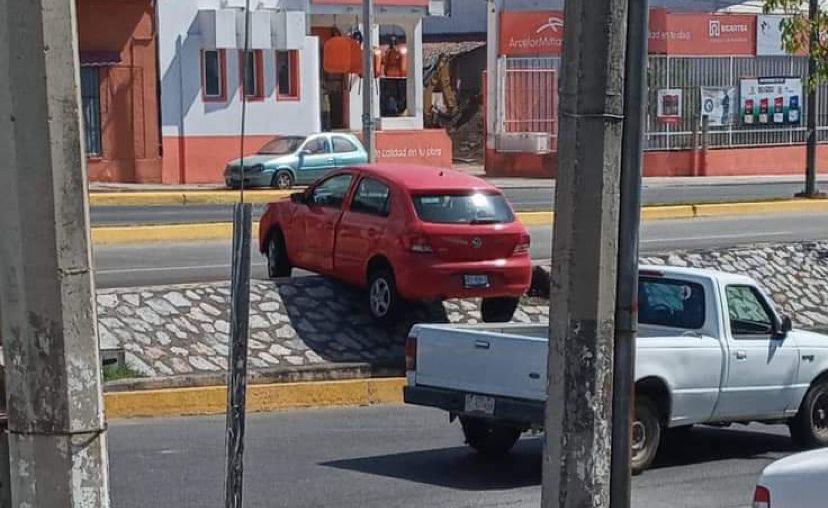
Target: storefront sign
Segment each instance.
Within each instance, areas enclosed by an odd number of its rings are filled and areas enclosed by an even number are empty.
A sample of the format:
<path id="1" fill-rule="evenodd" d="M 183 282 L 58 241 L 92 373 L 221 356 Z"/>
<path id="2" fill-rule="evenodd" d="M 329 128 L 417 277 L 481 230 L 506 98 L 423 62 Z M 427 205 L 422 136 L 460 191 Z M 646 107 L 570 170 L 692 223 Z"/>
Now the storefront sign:
<path id="1" fill-rule="evenodd" d="M 557 11 L 502 11 L 500 18 L 500 44 L 499 51 L 501 56 L 521 56 L 560 55 L 562 48 L 564 28 L 563 12 Z"/>
<path id="2" fill-rule="evenodd" d="M 749 15 L 728 15 L 685 13 L 672 13 L 659 9 L 653 9 L 650 19 L 649 53 L 680 55 L 754 55 L 756 42 L 756 17 Z"/>
<path id="3" fill-rule="evenodd" d="M 657 95 L 657 121 L 660 123 L 674 125 L 679 123 L 682 117 L 682 105 L 683 91 L 680 89 L 659 89 Z"/>
<path id="4" fill-rule="evenodd" d="M 736 89 L 732 87 L 728 88 L 720 87 L 700 87 L 701 111 L 701 117 L 708 116 L 708 121 L 710 126 L 725 126 L 732 124 L 733 112 L 736 102 Z"/>
<path id="5" fill-rule="evenodd" d="M 387 163 L 421 164 L 429 166 L 450 168 L 452 164 L 452 147 L 450 138 L 443 129 L 426 129 L 414 131 L 380 131 L 376 133 L 376 158 L 378 162 Z"/>
<path id="6" fill-rule="evenodd" d="M 802 94 L 803 88 L 801 79 L 794 77 L 766 77 L 740 79 L 740 116 L 744 125 L 797 125 L 801 123 Z"/>

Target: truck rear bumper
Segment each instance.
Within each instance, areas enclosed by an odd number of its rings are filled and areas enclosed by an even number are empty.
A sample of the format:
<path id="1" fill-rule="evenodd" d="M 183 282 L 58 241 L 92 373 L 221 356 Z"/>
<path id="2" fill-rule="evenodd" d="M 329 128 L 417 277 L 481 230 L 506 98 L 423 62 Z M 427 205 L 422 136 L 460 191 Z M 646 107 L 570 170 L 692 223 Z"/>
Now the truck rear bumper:
<path id="1" fill-rule="evenodd" d="M 486 396 L 494 399 L 494 410 L 492 414 L 486 414 L 466 411 L 466 395 L 481 395 L 468 392 L 446 389 L 416 386 L 405 386 L 404 391 L 404 401 L 408 404 L 439 408 L 454 414 L 488 418 L 504 422 L 536 426 L 544 424 L 544 402 L 495 396 Z"/>

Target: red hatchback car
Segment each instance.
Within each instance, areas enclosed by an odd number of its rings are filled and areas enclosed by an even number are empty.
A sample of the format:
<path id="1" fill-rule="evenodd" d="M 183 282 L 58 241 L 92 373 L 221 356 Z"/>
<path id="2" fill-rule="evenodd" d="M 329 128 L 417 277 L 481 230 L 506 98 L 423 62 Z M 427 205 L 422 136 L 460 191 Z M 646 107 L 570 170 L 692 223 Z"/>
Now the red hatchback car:
<path id="1" fill-rule="evenodd" d="M 392 318 L 402 299 L 430 301 L 449 298 L 482 297 L 483 320 L 491 322 L 509 321 L 515 311 L 519 297 L 527 291 L 531 281 L 530 237 L 524 226 L 518 221 L 501 191 L 483 180 L 457 171 L 426 167 L 383 164 L 358 166 L 332 173 L 303 192 L 291 195 L 291 200 L 270 203 L 260 223 L 260 250 L 267 256 L 269 275 L 274 278 L 290 276 L 293 267 L 309 270 L 355 285 L 368 288 L 368 304 L 372 316 L 380 321 Z"/>

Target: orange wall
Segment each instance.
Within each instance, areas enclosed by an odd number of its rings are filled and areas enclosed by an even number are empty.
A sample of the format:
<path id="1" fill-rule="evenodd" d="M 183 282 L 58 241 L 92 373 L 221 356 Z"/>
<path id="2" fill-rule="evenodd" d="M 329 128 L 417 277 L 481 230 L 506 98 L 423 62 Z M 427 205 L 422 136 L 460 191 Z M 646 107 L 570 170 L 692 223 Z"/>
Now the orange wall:
<path id="1" fill-rule="evenodd" d="M 705 154 L 688 150 L 670 151 L 648 151 L 644 153 L 644 176 L 651 177 L 686 176 L 748 176 L 771 175 L 794 175 L 803 174 L 805 167 L 805 145 L 735 148 L 710 150 Z M 487 149 L 486 158 L 486 172 L 487 176 L 510 177 L 528 177 L 547 178 L 554 177 L 556 166 L 556 154 L 546 156 L 512 153 L 500 153 Z M 828 145 L 820 145 L 817 154 L 817 166 L 820 173 L 828 174 Z"/>
<path id="2" fill-rule="evenodd" d="M 99 67 L 101 112 L 102 145 L 103 153 L 100 158 L 90 160 L 88 166 L 90 180 L 129 182 L 161 182 L 161 160 L 158 111 L 156 52 L 156 36 L 154 22 L 154 0 L 77 0 L 79 51 L 104 51 L 121 53 L 121 62 L 113 66 Z"/>

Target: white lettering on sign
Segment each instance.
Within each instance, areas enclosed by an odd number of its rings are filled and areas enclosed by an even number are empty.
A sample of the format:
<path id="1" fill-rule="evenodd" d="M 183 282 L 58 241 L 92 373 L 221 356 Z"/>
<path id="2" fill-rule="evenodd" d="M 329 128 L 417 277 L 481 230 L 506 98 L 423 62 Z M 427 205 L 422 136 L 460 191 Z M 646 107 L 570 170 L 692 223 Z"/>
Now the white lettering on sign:
<path id="1" fill-rule="evenodd" d="M 724 24 L 719 20 L 709 20 L 709 38 L 718 38 L 722 36 L 722 34 L 748 33 L 750 27 L 746 24 Z"/>
<path id="2" fill-rule="evenodd" d="M 388 159 L 423 158 L 432 157 L 441 157 L 443 153 L 442 148 L 400 148 L 378 149 L 376 151 L 377 158 Z"/>

